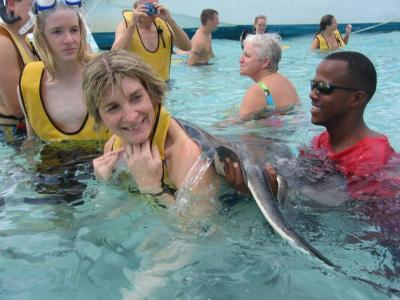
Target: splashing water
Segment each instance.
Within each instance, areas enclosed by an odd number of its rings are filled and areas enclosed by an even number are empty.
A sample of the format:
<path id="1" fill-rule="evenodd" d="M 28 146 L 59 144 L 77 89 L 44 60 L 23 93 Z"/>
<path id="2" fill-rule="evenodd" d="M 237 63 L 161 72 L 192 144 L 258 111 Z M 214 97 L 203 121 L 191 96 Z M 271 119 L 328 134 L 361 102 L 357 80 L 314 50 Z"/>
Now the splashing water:
<path id="1" fill-rule="evenodd" d="M 189 171 L 181 187 L 176 194 L 177 212 L 182 215 L 186 215 L 193 202 L 195 201 L 195 197 L 192 194 L 193 187 L 194 187 L 198 184 L 213 161 L 213 154 L 212 156 L 208 153 L 203 152 L 197 159 Z"/>

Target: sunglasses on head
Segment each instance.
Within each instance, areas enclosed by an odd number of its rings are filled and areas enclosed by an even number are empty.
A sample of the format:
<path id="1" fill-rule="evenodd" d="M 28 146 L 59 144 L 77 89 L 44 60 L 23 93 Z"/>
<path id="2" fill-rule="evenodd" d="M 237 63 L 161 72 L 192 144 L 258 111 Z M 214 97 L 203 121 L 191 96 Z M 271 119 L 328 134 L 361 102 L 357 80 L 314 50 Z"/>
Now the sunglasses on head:
<path id="1" fill-rule="evenodd" d="M 34 13 L 37 14 L 40 12 L 54 8 L 56 5 L 60 0 L 35 0 L 34 7 Z M 82 1 L 80 0 L 61 0 L 65 5 L 70 6 L 74 6 L 81 7 L 82 5 Z"/>
<path id="2" fill-rule="evenodd" d="M 320 81 L 310 80 L 310 87 L 312 92 L 314 89 L 319 93 L 327 95 L 331 94 L 335 89 L 340 89 L 350 91 L 357 91 L 359 90 L 343 87 L 338 86 L 327 83 L 328 82 Z"/>

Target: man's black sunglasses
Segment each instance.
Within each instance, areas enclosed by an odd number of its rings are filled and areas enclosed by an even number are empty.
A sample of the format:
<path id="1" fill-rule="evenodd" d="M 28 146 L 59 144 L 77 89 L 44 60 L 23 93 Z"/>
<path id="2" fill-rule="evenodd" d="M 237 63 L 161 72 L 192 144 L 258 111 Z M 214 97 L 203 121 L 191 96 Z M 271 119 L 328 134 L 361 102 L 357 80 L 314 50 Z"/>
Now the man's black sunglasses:
<path id="1" fill-rule="evenodd" d="M 323 94 L 328 95 L 332 93 L 335 89 L 340 89 L 350 91 L 360 91 L 358 90 L 357 90 L 349 88 L 341 87 L 327 83 L 328 82 L 320 81 L 310 80 L 310 84 L 311 90 L 312 92 L 315 88 L 319 93 Z"/>

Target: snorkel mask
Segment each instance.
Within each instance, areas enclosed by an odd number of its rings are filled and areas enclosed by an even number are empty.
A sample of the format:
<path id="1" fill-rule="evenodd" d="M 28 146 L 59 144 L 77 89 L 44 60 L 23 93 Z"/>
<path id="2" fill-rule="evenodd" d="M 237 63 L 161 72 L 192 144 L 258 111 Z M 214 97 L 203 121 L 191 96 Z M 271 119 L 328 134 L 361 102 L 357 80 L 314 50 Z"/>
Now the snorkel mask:
<path id="1" fill-rule="evenodd" d="M 8 0 L 0 0 L 0 16 L 3 21 L 8 24 L 11 24 L 19 20 L 20 20 L 20 18 L 19 16 L 15 16 L 13 12 L 10 12 L 10 14 L 7 14 L 6 6 L 7 2 L 4 2 Z M 14 0 L 10 0 L 12 1 Z"/>
<path id="2" fill-rule="evenodd" d="M 80 0 L 35 0 L 34 7 L 34 12 L 36 15 L 41 12 L 44 11 L 49 10 L 55 7 L 58 1 L 59 2 L 63 2 L 65 5 L 70 6 L 75 6 L 78 8 L 82 7 L 82 1 Z"/>

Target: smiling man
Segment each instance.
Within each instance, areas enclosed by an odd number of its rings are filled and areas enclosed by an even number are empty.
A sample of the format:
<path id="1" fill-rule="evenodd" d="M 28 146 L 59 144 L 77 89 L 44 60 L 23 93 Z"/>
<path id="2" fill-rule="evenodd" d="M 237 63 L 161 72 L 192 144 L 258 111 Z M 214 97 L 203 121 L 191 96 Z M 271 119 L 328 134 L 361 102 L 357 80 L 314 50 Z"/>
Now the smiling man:
<path id="1" fill-rule="evenodd" d="M 357 198 L 366 193 L 368 194 L 376 192 L 378 182 L 372 182 L 360 189 L 354 187 L 360 187 L 359 182 L 377 172 L 381 171 L 394 154 L 393 150 L 386 136 L 370 129 L 364 121 L 364 109 L 376 91 L 377 77 L 375 68 L 369 59 L 361 53 L 344 51 L 331 54 L 324 59 L 317 68 L 315 77 L 311 82 L 311 90 L 310 97 L 312 101 L 311 120 L 313 124 L 325 126 L 326 131 L 314 138 L 312 144 L 313 148 L 323 150 L 326 154 L 348 178 L 348 188 L 353 198 Z"/>

